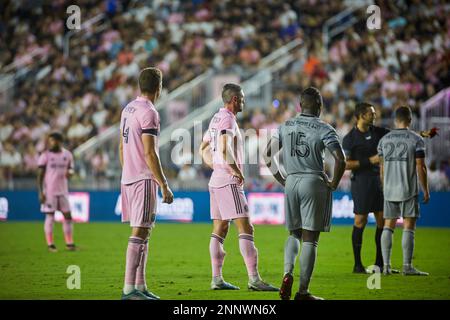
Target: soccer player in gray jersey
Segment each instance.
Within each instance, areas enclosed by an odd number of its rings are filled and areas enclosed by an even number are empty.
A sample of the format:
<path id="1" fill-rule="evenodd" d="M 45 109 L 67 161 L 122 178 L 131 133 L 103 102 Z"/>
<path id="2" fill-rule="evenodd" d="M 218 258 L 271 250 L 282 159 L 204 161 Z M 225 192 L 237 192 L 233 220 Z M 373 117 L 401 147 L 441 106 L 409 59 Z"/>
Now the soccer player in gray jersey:
<path id="1" fill-rule="evenodd" d="M 408 128 L 411 122 L 411 111 L 409 107 L 403 106 L 397 109 L 395 113 L 395 123 L 396 129 L 385 135 L 379 142 L 378 151 L 380 158 L 381 178 L 384 188 L 384 212 L 385 224 L 381 240 L 384 265 L 383 274 L 391 274 L 391 255 L 394 229 L 398 218 L 404 217 L 402 242 L 403 254 L 403 275 L 428 275 L 428 273 L 420 271 L 413 267 L 412 262 L 414 247 L 414 237 L 416 225 L 416 220 L 420 217 L 418 199 L 418 177 L 424 193 L 423 204 L 428 203 L 430 197 L 427 180 L 427 170 L 425 162 L 425 147 L 423 138 Z"/>
<path id="2" fill-rule="evenodd" d="M 308 290 L 315 263 L 318 241 L 320 233 L 330 231 L 332 202 L 332 191 L 336 189 L 345 170 L 345 157 L 335 129 L 318 118 L 322 108 L 323 102 L 320 93 L 316 88 L 310 87 L 303 91 L 300 98 L 303 113 L 287 121 L 279 127 L 278 134 L 269 141 L 265 154 L 265 162 L 275 177 L 285 188 L 286 226 L 290 233 L 285 245 L 284 268 L 284 275 L 280 292 L 281 299 L 290 300 L 293 281 L 293 271 L 302 240 L 302 246 L 299 260 L 300 266 L 300 279 L 299 290 L 295 296 L 295 300 L 321 300 L 322 298 L 313 296 Z M 324 151 L 326 147 L 335 159 L 333 179 L 329 179 L 324 171 Z M 281 150 L 287 175 L 286 179 L 281 175 L 275 155 Z"/>

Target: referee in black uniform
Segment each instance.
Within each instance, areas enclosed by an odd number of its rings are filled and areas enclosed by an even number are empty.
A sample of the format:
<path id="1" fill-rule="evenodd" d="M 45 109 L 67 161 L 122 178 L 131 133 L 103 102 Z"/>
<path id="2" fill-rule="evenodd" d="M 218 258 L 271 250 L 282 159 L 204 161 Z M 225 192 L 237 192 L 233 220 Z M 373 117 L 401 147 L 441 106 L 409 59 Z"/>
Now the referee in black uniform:
<path id="1" fill-rule="evenodd" d="M 375 265 L 379 266 L 381 271 L 383 266 L 383 261 L 381 249 L 381 236 L 383 229 L 384 222 L 383 217 L 383 194 L 380 177 L 379 158 L 377 154 L 377 148 L 379 140 L 390 130 L 380 127 L 374 126 L 376 115 L 374 106 L 370 103 L 362 102 L 356 105 L 354 114 L 356 118 L 356 126 L 343 138 L 343 147 L 347 160 L 346 170 L 352 170 L 351 181 L 351 192 L 354 204 L 354 213 L 355 215 L 352 236 L 352 241 L 354 257 L 353 273 L 366 273 L 366 270 L 361 260 L 361 252 L 363 232 L 368 220 L 368 214 L 373 212 L 376 220 L 377 227 L 375 235 L 376 251 Z"/>
<path id="2" fill-rule="evenodd" d="M 377 154 L 377 147 L 381 138 L 391 130 L 373 125 L 376 118 L 375 108 L 372 104 L 365 102 L 360 102 L 355 107 L 354 115 L 356 119 L 356 126 L 343 138 L 343 148 L 347 159 L 346 170 L 352 170 L 351 181 L 351 192 L 354 203 L 354 212 L 355 216 L 352 234 L 352 241 L 354 256 L 354 273 L 366 273 L 366 270 L 361 261 L 361 249 L 364 229 L 367 223 L 369 213 L 373 211 L 376 221 L 377 227 L 375 235 L 376 251 L 375 265 L 379 267 L 381 272 L 383 267 L 383 261 L 381 249 L 381 236 L 384 224 L 383 211 L 383 206 L 384 200 L 380 177 L 379 158 Z M 427 138 L 432 138 L 436 135 L 439 128 L 432 128 L 431 130 L 419 132 L 421 136 Z M 390 270 L 394 273 L 398 273 L 398 270 Z"/>

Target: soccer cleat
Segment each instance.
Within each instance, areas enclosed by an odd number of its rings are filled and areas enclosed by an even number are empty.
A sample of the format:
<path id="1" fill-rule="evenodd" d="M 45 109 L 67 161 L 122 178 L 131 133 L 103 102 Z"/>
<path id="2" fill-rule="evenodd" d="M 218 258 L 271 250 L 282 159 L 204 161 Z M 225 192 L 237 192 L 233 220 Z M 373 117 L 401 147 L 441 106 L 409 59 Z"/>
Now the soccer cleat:
<path id="1" fill-rule="evenodd" d="M 400 272 L 400 271 L 396 269 L 392 269 L 391 266 L 387 265 L 389 266 L 384 266 L 383 269 L 383 274 L 386 275 L 399 274 Z"/>
<path id="2" fill-rule="evenodd" d="M 386 275 L 390 275 L 392 274 L 392 270 L 390 265 L 385 265 L 383 269 L 383 274 Z"/>
<path id="3" fill-rule="evenodd" d="M 134 290 L 128 294 L 126 294 L 122 293 L 122 294 L 121 300 L 157 300 L 147 296 L 142 292 L 135 289 L 136 290 Z"/>
<path id="4" fill-rule="evenodd" d="M 294 300 L 307 301 L 324 300 L 323 298 L 315 296 L 308 292 L 309 293 L 304 294 L 300 294 L 300 292 L 297 292 L 294 298 Z"/>
<path id="5" fill-rule="evenodd" d="M 57 249 L 55 245 L 53 243 L 52 245 L 48 245 L 48 250 L 49 252 L 53 252 L 53 253 L 57 252 Z"/>
<path id="6" fill-rule="evenodd" d="M 407 268 L 404 267 L 403 270 L 402 274 L 406 276 L 429 276 L 429 273 L 421 271 L 412 266 Z"/>
<path id="7" fill-rule="evenodd" d="M 367 274 L 367 272 L 366 268 L 362 265 L 355 265 L 353 269 L 353 273 L 358 274 Z"/>
<path id="8" fill-rule="evenodd" d="M 279 291 L 280 289 L 267 283 L 266 283 L 260 279 L 252 282 L 248 282 L 248 288 L 249 290 L 258 291 Z"/>
<path id="9" fill-rule="evenodd" d="M 283 278 L 281 287 L 279 292 L 281 300 L 290 300 L 293 282 L 293 277 L 291 274 L 287 273 Z"/>
<path id="10" fill-rule="evenodd" d="M 77 249 L 76 245 L 74 244 L 67 244 L 66 246 L 66 250 L 71 251 L 76 251 Z"/>
<path id="11" fill-rule="evenodd" d="M 145 290 L 140 292 L 152 300 L 160 300 L 160 297 L 147 290 Z"/>
<path id="12" fill-rule="evenodd" d="M 240 290 L 240 288 L 236 286 L 222 280 L 223 281 L 218 282 L 212 281 L 211 284 L 211 290 Z"/>

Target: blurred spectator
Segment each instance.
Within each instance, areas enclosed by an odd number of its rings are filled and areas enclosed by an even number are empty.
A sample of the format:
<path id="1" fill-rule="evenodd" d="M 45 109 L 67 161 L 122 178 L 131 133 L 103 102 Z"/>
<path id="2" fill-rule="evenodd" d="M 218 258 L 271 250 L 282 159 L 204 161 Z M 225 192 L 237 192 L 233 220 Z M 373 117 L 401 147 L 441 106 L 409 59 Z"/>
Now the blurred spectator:
<path id="1" fill-rule="evenodd" d="M 429 166 L 428 175 L 429 186 L 431 190 L 441 191 L 442 190 L 448 190 L 449 186 L 449 181 L 445 173 L 445 172 L 439 170 L 435 161 L 433 160 L 430 164 Z"/>
<path id="2" fill-rule="evenodd" d="M 92 171 L 93 174 L 96 179 L 98 179 L 106 177 L 108 167 L 109 163 L 109 158 L 106 152 L 102 151 L 101 149 L 97 149 L 94 156 L 91 158 L 90 163 Z"/>
<path id="3" fill-rule="evenodd" d="M 256 70 L 261 59 L 294 38 L 301 38 L 308 53 L 305 58 L 299 50 L 290 66 L 276 77 L 273 89 L 273 103 L 253 111 L 247 110 L 241 128 L 276 129 L 280 122 L 300 111 L 298 96 L 303 88 L 313 85 L 320 89 L 324 98 L 323 118 L 332 123 L 341 136 L 353 125 L 352 111 L 355 103 L 362 99 L 374 102 L 380 118 L 390 119 L 394 105 L 409 103 L 417 115 L 421 104 L 450 83 L 450 31 L 449 6 L 444 3 L 412 1 L 405 7 L 399 2 L 379 1 L 385 23 L 383 32 L 369 32 L 366 27 L 366 10 L 354 11 L 354 18 L 360 22 L 330 40 L 328 50 L 323 50 L 322 27 L 326 20 L 344 10 L 352 1 L 321 1 L 311 0 L 262 2 L 257 0 L 236 1 L 154 1 L 149 5 L 139 1 L 94 0 L 81 2 L 84 21 L 105 13 L 103 20 L 71 38 L 68 57 L 64 56 L 63 40 L 66 32 L 63 21 L 69 1 L 37 2 L 30 6 L 22 6 L 13 0 L 0 1 L 0 73 L 8 64 L 17 77 L 12 103 L 13 111 L 0 115 L 0 143 L 7 150 L 12 143 L 31 167 L 33 156 L 30 144 L 39 152 L 43 150 L 45 135 L 51 130 L 60 130 L 67 135 L 69 149 L 75 147 L 119 121 L 121 108 L 137 94 L 136 77 L 141 68 L 151 65 L 159 66 L 164 72 L 164 89 L 171 91 L 210 68 L 217 71 L 241 73 L 241 80 Z M 96 154 L 90 162 L 101 163 L 105 160 Z"/>
<path id="4" fill-rule="evenodd" d="M 26 151 L 23 160 L 23 166 L 24 164 L 23 170 L 25 175 L 29 177 L 31 177 L 35 175 L 38 168 L 38 162 L 39 156 L 33 143 L 28 143 Z"/>
<path id="5" fill-rule="evenodd" d="M 14 147 L 11 143 L 5 143 L 2 151 L 0 154 L 0 177 L 10 185 L 13 181 L 13 176 L 21 171 L 22 159 L 21 155 Z"/>

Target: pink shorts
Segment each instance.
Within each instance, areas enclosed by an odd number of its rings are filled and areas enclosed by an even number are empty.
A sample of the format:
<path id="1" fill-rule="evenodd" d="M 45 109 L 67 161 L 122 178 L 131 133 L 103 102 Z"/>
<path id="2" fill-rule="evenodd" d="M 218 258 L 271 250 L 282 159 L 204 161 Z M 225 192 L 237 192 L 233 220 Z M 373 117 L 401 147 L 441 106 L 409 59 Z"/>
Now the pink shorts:
<path id="1" fill-rule="evenodd" d="M 157 197 L 158 184 L 154 181 L 149 179 L 144 179 L 131 184 L 126 185 L 122 184 L 121 189 L 122 218 L 122 222 L 130 222 L 130 226 L 133 227 L 152 228 L 154 225 L 156 217 Z"/>
<path id="2" fill-rule="evenodd" d="M 210 197 L 210 201 L 211 219 L 216 220 L 231 220 L 239 218 L 248 218 L 249 216 L 248 204 L 243 188 L 235 184 L 231 184 L 223 187 L 216 188 L 214 187 L 209 187 Z"/>
<path id="3" fill-rule="evenodd" d="M 45 203 L 41 205 L 41 212 L 44 213 L 53 213 L 56 211 L 60 211 L 64 213 L 67 213 L 71 211 L 70 206 L 69 200 L 67 195 L 45 195 L 46 197 Z"/>

